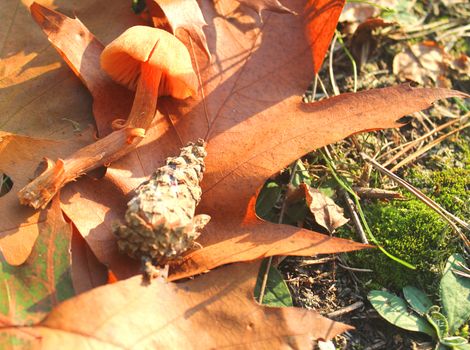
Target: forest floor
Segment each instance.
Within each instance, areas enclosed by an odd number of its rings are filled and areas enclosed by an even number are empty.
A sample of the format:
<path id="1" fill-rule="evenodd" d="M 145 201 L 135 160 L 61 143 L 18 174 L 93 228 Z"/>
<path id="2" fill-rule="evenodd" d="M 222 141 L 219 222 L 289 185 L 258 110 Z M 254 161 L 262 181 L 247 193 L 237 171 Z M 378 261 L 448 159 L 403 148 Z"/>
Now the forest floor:
<path id="1" fill-rule="evenodd" d="M 463 100 L 451 99 L 437 103 L 431 110 L 414 114 L 402 128 L 355 136 L 308 155 L 274 179 L 284 190 L 269 216 L 269 220 L 293 224 L 327 233 L 306 209 L 289 201 L 293 179 L 296 172 L 313 187 L 330 196 L 344 211 L 348 219 L 358 212 L 354 205 L 348 209 L 344 188 L 338 184 L 332 171 L 356 188 L 374 190 L 360 196 L 365 218 L 378 241 L 392 254 L 417 266 L 417 270 L 410 270 L 384 255 L 377 249 L 364 253 L 343 255 L 334 257 L 286 258 L 277 265 L 291 291 L 294 305 L 316 310 L 326 316 L 355 326 L 356 330 L 338 336 L 334 341 L 336 349 L 433 349 L 432 340 L 425 335 L 396 328 L 379 316 L 367 299 L 367 293 L 373 289 L 386 289 L 399 294 L 402 286 L 410 284 L 425 290 L 432 299 L 437 300 L 437 282 L 447 258 L 453 253 L 464 253 L 464 243 L 443 219 L 391 178 L 382 174 L 359 155 L 363 152 L 404 180 L 414 185 L 448 211 L 466 222 L 470 221 L 470 134 L 468 130 L 468 107 Z M 378 1 L 391 9 L 379 8 L 364 4 L 348 4 L 340 20 L 339 29 L 332 43 L 331 49 L 318 78 L 306 92 L 304 100 L 310 102 L 341 93 L 374 88 L 410 81 L 426 87 L 446 87 L 470 93 L 469 33 L 470 3 L 460 1 Z M 363 229 L 351 219 L 346 225 L 331 233 L 358 240 L 362 236 L 357 233 Z"/>

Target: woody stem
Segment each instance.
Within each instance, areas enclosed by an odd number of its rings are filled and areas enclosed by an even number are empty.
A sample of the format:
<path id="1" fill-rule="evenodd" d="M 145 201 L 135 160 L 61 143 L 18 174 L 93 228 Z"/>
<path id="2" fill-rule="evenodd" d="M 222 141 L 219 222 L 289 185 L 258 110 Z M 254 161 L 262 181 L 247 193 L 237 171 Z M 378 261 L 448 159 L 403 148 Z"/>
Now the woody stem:
<path id="1" fill-rule="evenodd" d="M 28 205 L 36 209 L 45 207 L 54 196 L 64 185 L 89 171 L 101 166 L 108 165 L 134 150 L 144 137 L 153 120 L 156 110 L 160 82 L 162 77 L 161 72 L 145 63 L 141 64 L 141 75 L 139 79 L 133 104 L 128 120 L 124 128 L 115 131 L 103 138 L 81 149 L 64 159 L 58 159 L 54 164 L 50 164 L 44 172 L 18 192 L 18 196 L 21 204 Z"/>

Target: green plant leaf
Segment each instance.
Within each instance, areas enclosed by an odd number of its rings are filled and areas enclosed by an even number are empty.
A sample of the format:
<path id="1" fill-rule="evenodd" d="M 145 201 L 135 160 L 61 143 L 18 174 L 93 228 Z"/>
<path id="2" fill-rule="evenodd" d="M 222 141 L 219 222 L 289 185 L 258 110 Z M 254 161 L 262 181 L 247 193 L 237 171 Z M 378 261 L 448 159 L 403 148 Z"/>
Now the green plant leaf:
<path id="1" fill-rule="evenodd" d="M 459 254 L 453 254 L 447 261 L 440 284 L 440 295 L 442 302 L 443 312 L 446 317 L 449 324 L 449 330 L 450 334 L 454 334 L 470 317 L 470 279 L 455 274 L 452 270 L 454 269 L 458 270 L 459 268 L 458 263 L 465 265 L 465 259 Z"/>
<path id="2" fill-rule="evenodd" d="M 467 345 L 468 343 L 468 342 L 465 338 L 458 336 L 451 336 L 443 338 L 440 342 L 441 342 L 441 344 L 451 347 Z"/>
<path id="3" fill-rule="evenodd" d="M 269 272 L 265 291 L 262 304 L 275 307 L 286 307 L 293 306 L 292 298 L 288 287 L 279 271 L 272 265 Z M 264 260 L 261 265 L 258 276 L 256 284 L 254 293 L 256 300 L 259 300 L 260 291 L 263 279 L 264 274 L 266 270 L 267 260 Z"/>
<path id="4" fill-rule="evenodd" d="M 270 220 L 270 214 L 272 214 L 272 210 L 276 203 L 282 190 L 280 186 L 274 181 L 270 181 L 265 184 L 260 192 L 256 202 L 256 212 L 258 216 L 266 220 Z"/>
<path id="5" fill-rule="evenodd" d="M 5 326 L 18 326 L 29 325 L 41 321 L 50 310 L 64 300 L 75 295 L 70 272 L 71 260 L 70 252 L 71 232 L 71 226 L 64 221 L 59 205 L 59 201 L 55 200 L 52 206 L 47 212 L 47 217 L 44 224 L 40 225 L 40 230 L 38 238 L 30 255 L 24 264 L 17 266 L 10 266 L 0 253 L 0 325 Z"/>
<path id="6" fill-rule="evenodd" d="M 466 344 L 462 345 L 457 345 L 453 346 L 453 350 L 470 350 L 470 344 Z"/>
<path id="7" fill-rule="evenodd" d="M 413 310 L 422 316 L 426 314 L 429 309 L 433 304 L 429 297 L 422 291 L 415 287 L 411 286 L 407 286 L 403 288 L 404 297 Z"/>
<path id="8" fill-rule="evenodd" d="M 441 340 L 449 335 L 449 327 L 448 322 L 446 318 L 443 314 L 439 312 L 440 310 L 439 306 L 437 306 L 433 305 L 426 314 L 426 317 L 428 321 L 434 328 L 437 334 L 439 340 Z"/>
<path id="9" fill-rule="evenodd" d="M 308 185 L 311 185 L 311 178 L 309 173 L 307 169 L 301 160 L 297 160 L 294 167 L 293 168 L 295 172 L 295 173 L 292 179 L 292 185 L 295 187 L 299 187 L 301 183 L 304 183 Z"/>
<path id="10" fill-rule="evenodd" d="M 435 338 L 435 332 L 429 323 L 424 319 L 411 312 L 408 308 L 405 300 L 391 293 L 384 291 L 374 290 L 368 293 L 368 298 L 375 310 L 385 319 L 396 326 L 407 330 L 421 332 L 425 333 Z"/>

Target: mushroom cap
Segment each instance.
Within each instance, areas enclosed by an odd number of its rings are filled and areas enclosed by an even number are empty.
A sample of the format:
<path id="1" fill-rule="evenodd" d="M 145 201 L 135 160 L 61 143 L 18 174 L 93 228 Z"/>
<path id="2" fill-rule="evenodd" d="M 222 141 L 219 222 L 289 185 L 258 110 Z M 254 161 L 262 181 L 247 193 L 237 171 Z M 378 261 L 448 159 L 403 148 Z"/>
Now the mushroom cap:
<path id="1" fill-rule="evenodd" d="M 193 68 L 190 55 L 185 45 L 173 35 L 163 30 L 146 26 L 135 26 L 128 29 L 103 49 L 100 60 L 102 69 L 115 81 L 135 91 L 141 74 L 141 64 L 146 63 L 161 71 L 162 75 L 159 87 L 159 96 L 171 96 L 183 99 L 195 94 L 197 90 L 197 78 Z"/>

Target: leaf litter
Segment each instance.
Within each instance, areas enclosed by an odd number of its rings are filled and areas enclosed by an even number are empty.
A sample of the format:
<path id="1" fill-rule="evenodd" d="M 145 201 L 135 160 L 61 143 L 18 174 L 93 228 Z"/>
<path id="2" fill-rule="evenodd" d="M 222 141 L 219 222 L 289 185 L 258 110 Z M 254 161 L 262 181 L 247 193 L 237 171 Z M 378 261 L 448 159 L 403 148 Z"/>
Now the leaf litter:
<path id="1" fill-rule="evenodd" d="M 171 133 L 183 141 L 209 136 L 207 164 L 207 170 L 202 184 L 204 195 L 199 209 L 213 218 L 198 241 L 204 248 L 189 254 L 182 263 L 175 267 L 175 279 L 205 271 L 224 263 L 248 260 L 264 256 L 266 251 L 279 254 L 287 254 L 289 250 L 309 255 L 316 249 L 323 252 L 332 252 L 328 247 L 315 246 L 324 239 L 300 230 L 290 228 L 276 229 L 269 238 L 263 233 L 273 229 L 271 224 L 259 222 L 254 215 L 253 205 L 256 192 L 264 180 L 285 165 L 309 151 L 357 132 L 396 125 L 395 120 L 405 114 L 428 106 L 429 101 L 441 97 L 438 90 L 407 90 L 405 86 L 393 88 L 389 93 L 374 91 L 328 100 L 316 105 L 302 105 L 293 99 L 301 90 L 297 84 L 285 83 L 283 95 L 293 95 L 281 104 L 272 106 L 271 100 L 254 100 L 247 107 L 239 99 L 260 90 L 270 97 L 282 92 L 275 83 L 276 75 L 266 76 L 274 67 L 266 64 L 271 51 L 280 44 L 289 45 L 295 53 L 287 52 L 277 58 L 282 62 L 290 62 L 275 74 L 290 76 L 291 81 L 307 81 L 302 70 L 296 70 L 297 66 L 310 66 L 308 44 L 299 35 L 297 40 L 284 43 L 279 42 L 279 36 L 270 32 L 282 30 L 282 22 L 289 21 L 298 26 L 299 33 L 303 32 L 302 20 L 295 16 L 278 16 L 276 20 L 263 26 L 263 30 L 268 32 L 260 47 L 252 54 L 239 44 L 246 40 L 246 47 L 257 38 L 242 32 L 236 46 L 247 59 L 234 87 L 231 79 L 227 84 L 238 93 L 227 95 L 227 87 L 221 81 L 221 64 L 233 65 L 222 57 L 227 54 L 225 46 L 218 46 L 217 56 L 220 61 L 209 64 L 202 50 L 196 51 L 196 55 L 202 62 L 197 66 L 205 68 L 200 72 L 205 94 L 181 103 L 164 99 L 160 105 L 170 119 L 185 115 L 182 119 L 173 121 L 174 127 L 168 124 L 168 118 L 158 112 L 156 119 L 160 130 L 150 129 L 142 146 L 137 150 L 138 158 L 134 156 L 125 159 L 127 168 L 142 169 L 141 174 L 150 173 L 157 167 L 158 154 L 163 155 L 162 149 L 172 147 L 170 139 Z M 108 265 L 120 277 L 135 273 L 125 259 L 116 254 L 115 239 L 110 232 L 108 224 L 102 222 L 102 217 L 111 216 L 108 222 L 118 220 L 120 215 L 101 205 L 82 205 L 72 197 L 67 199 L 63 208 L 93 249 L 100 260 Z M 404 110 L 395 110 L 387 122 L 375 113 L 375 109 L 386 110 L 381 107 L 369 107 L 369 120 L 363 115 L 360 123 L 354 122 L 352 129 L 344 128 L 343 134 L 321 133 L 321 122 L 327 127 L 332 124 L 329 108 L 335 108 L 339 111 L 352 105 L 362 106 L 361 100 L 386 105 L 393 102 L 382 100 L 383 96 L 398 98 L 411 93 L 416 95 L 415 106 L 402 105 Z M 121 193 L 127 193 L 138 178 L 129 178 L 129 173 L 121 170 L 118 162 L 108 169 L 104 182 L 111 176 L 113 183 L 122 187 Z M 65 189 L 65 196 L 80 193 L 80 198 L 86 197 L 88 191 L 92 197 L 103 197 L 99 192 L 103 188 L 103 183 L 90 189 L 82 183 L 83 188 L 73 190 L 74 184 Z M 255 148 L 252 144 L 266 134 L 277 134 L 278 129 L 284 130 L 283 139 L 273 138 Z M 311 131 L 316 136 L 310 139 L 312 143 L 304 142 L 309 130 L 302 127 L 302 117 L 307 122 L 315 111 L 315 124 L 311 124 Z M 126 198 L 119 194 L 112 195 L 106 187 L 107 197 L 113 201 L 118 199 L 122 204 L 114 203 L 113 208 L 122 208 Z M 296 248 L 285 245 L 285 238 L 296 233 L 299 239 L 295 240 Z M 343 245 L 343 249 L 354 249 L 354 245 L 330 237 L 330 241 Z M 279 150 L 284 140 L 289 140 L 291 151 L 287 154 Z M 207 119 L 207 111 L 219 110 L 214 123 Z M 221 22 L 219 26 L 222 35 L 233 26 L 227 22 Z M 241 113 L 236 109 L 228 109 L 223 106 L 237 103 L 238 108 L 250 108 Z M 358 106 L 357 111 L 348 110 L 349 115 L 365 113 Z M 278 115 L 287 116 L 271 124 L 269 118 L 274 119 Z M 245 179 L 242 183 L 233 184 L 232 178 Z M 222 78 L 235 72 L 222 70 Z M 260 110 L 258 114 L 247 119 L 246 115 Z M 260 30 L 258 26 L 252 25 L 254 33 Z M 243 17 L 245 21 L 252 22 L 252 17 Z M 265 76 L 264 80 L 256 81 L 257 76 Z M 95 214 L 104 208 L 105 212 L 100 215 Z M 248 90 L 244 93 L 241 86 L 247 86 Z M 93 237 L 88 236 L 92 226 Z M 203 106 L 198 105 L 204 96 Z M 231 133 L 223 133 L 229 127 Z M 239 237 L 245 237 L 242 245 Z M 94 217 L 100 221 L 93 224 Z M 252 242 L 263 242 L 262 246 Z M 240 139 L 234 135 L 244 135 Z M 129 161 L 136 163 L 130 166 Z"/>
<path id="2" fill-rule="evenodd" d="M 235 233 L 234 238 L 246 236 L 247 230 L 252 243 L 258 243 L 256 238 L 277 231 L 284 237 L 305 237 L 305 244 L 315 242 L 311 237 L 322 238 L 309 231 L 262 223 L 254 214 L 254 200 L 257 191 L 265 179 L 293 160 L 313 149 L 359 131 L 397 126 L 396 119 L 412 111 L 426 107 L 435 99 L 448 96 L 446 91 L 418 90 L 404 86 L 385 90 L 381 93 L 365 93 L 343 97 L 312 107 L 299 106 L 291 96 L 299 96 L 307 82 L 296 66 L 310 67 L 308 55 L 294 55 L 281 52 L 280 60 L 285 66 L 278 66 L 265 58 L 286 44 L 275 44 L 276 31 L 284 25 L 295 25 L 298 31 L 303 32 L 297 18 L 291 20 L 269 15 L 270 23 L 260 31 L 251 17 L 239 17 L 240 24 L 251 26 L 251 30 L 243 33 L 238 31 L 236 27 L 222 21 L 216 24 L 218 40 L 225 35 L 236 35 L 239 39 L 234 48 L 241 53 L 238 57 L 220 47 L 216 47 L 217 58 L 214 63 L 207 65 L 207 61 L 202 60 L 203 50 L 194 49 L 193 53 L 203 67 L 200 71 L 204 94 L 194 101 L 188 101 L 179 104 L 169 100 L 162 104 L 155 123 L 159 130 L 151 129 L 142 148 L 109 168 L 103 182 L 98 186 L 90 179 L 85 178 L 65 188 L 62 207 L 69 214 L 100 260 L 109 263 L 113 258 L 119 268 L 127 262 L 121 257 L 117 256 L 115 247 L 111 246 L 115 239 L 109 235 L 109 225 L 117 216 L 108 209 L 116 204 L 121 214 L 126 201 L 125 197 L 137 183 L 163 162 L 163 158 L 182 144 L 171 144 L 170 139 L 184 141 L 192 139 L 196 136 L 209 136 L 214 152 L 210 152 L 211 168 L 202 187 L 209 195 L 203 201 L 201 211 L 207 209 L 221 220 L 219 225 L 205 231 L 201 241 L 205 248 L 216 248 L 221 239 L 216 234 L 221 228 L 228 231 L 233 227 L 242 226 L 242 234 Z M 385 122 L 379 118 L 366 121 L 352 130 L 343 129 L 328 137 L 312 129 L 307 131 L 296 129 L 292 131 L 284 127 L 310 121 L 310 113 L 326 126 L 332 123 L 326 113 L 335 108 L 344 113 L 364 117 L 364 110 L 350 111 L 351 102 L 362 104 L 370 100 L 377 104 L 376 109 L 391 102 L 384 99 L 385 94 L 401 100 L 410 94 L 415 95 L 415 100 Z M 297 120 L 289 119 L 272 130 L 289 130 L 273 146 L 268 142 L 245 155 L 241 153 L 224 161 L 223 156 L 236 148 L 251 149 L 250 139 L 256 139 L 265 132 L 260 126 L 270 122 L 269 114 L 284 116 L 286 113 L 297 113 L 302 116 Z M 201 264 L 204 269 L 212 268 L 226 262 L 250 260 L 268 252 L 276 254 L 269 245 L 264 253 L 249 254 L 241 258 L 223 256 L 221 261 Z M 291 154 L 275 154 L 283 151 L 279 148 L 267 152 L 270 147 L 285 144 L 292 136 L 294 149 Z M 300 138 L 310 133 L 323 139 L 302 146 Z M 333 239 L 335 249 L 342 245 L 345 250 L 360 248 L 346 241 Z M 227 248 L 233 246 L 244 251 L 246 246 L 222 236 Z M 302 52 L 308 49 L 308 45 L 299 41 L 287 43 Z M 288 82 L 281 88 L 272 82 L 282 77 L 289 77 Z M 254 103 L 246 110 L 241 97 L 251 99 Z M 225 215 L 233 215 L 234 222 L 225 224 L 221 218 Z M 105 218 L 106 222 L 85 223 L 89 218 Z M 286 242 L 274 237 L 274 246 L 278 249 Z M 123 277 L 127 273 L 133 274 L 136 270 L 129 266 L 124 267 Z M 138 155 L 139 161 L 133 175 L 127 169 L 137 161 Z M 209 11 L 210 24 L 220 14 Z M 258 83 L 258 77 L 265 77 L 275 72 L 274 76 Z M 96 228 L 101 225 L 100 231 L 107 229 L 107 234 L 101 237 Z M 208 36 L 209 47 L 213 50 L 214 37 Z M 73 218 L 80 210 L 72 210 L 74 200 L 77 208 L 85 212 Z M 192 274 L 204 271 L 199 267 L 188 270 Z M 371 109 L 365 113 L 366 119 L 377 110 Z M 254 121 L 252 132 L 245 120 Z M 96 60 L 99 53 L 95 52 L 89 60 Z M 312 254 L 311 250 L 305 249 L 305 254 Z M 232 137 L 226 130 L 235 131 Z M 238 78 L 235 82 L 230 78 L 234 75 Z M 240 193 L 239 179 L 243 180 Z M 257 40 L 261 32 L 263 41 Z M 243 135 L 242 140 L 235 139 L 239 135 Z M 100 93 L 94 93 L 95 101 Z M 186 261 L 192 263 L 194 256 Z M 289 233 L 281 233 L 282 228 Z M 287 254 L 281 250 L 277 254 Z M 91 230 L 94 237 L 89 237 Z"/>
<path id="3" fill-rule="evenodd" d="M 255 303 L 252 294 L 260 263 L 235 264 L 217 270 L 193 280 L 176 284 L 166 282 L 160 279 L 143 289 L 140 275 L 135 277 L 95 289 L 63 303 L 45 318 L 41 323 L 29 328 L 22 327 L 0 329 L 0 334 L 9 335 L 11 339 L 23 339 L 32 347 L 40 342 L 44 348 L 55 348 L 66 344 L 72 348 L 82 348 L 86 346 L 95 346 L 108 349 L 123 348 L 217 348 L 221 347 L 258 348 L 279 348 L 287 345 L 300 349 L 311 348 L 312 339 L 327 339 L 352 327 L 329 320 L 312 311 L 298 308 L 281 308 L 263 307 Z"/>

